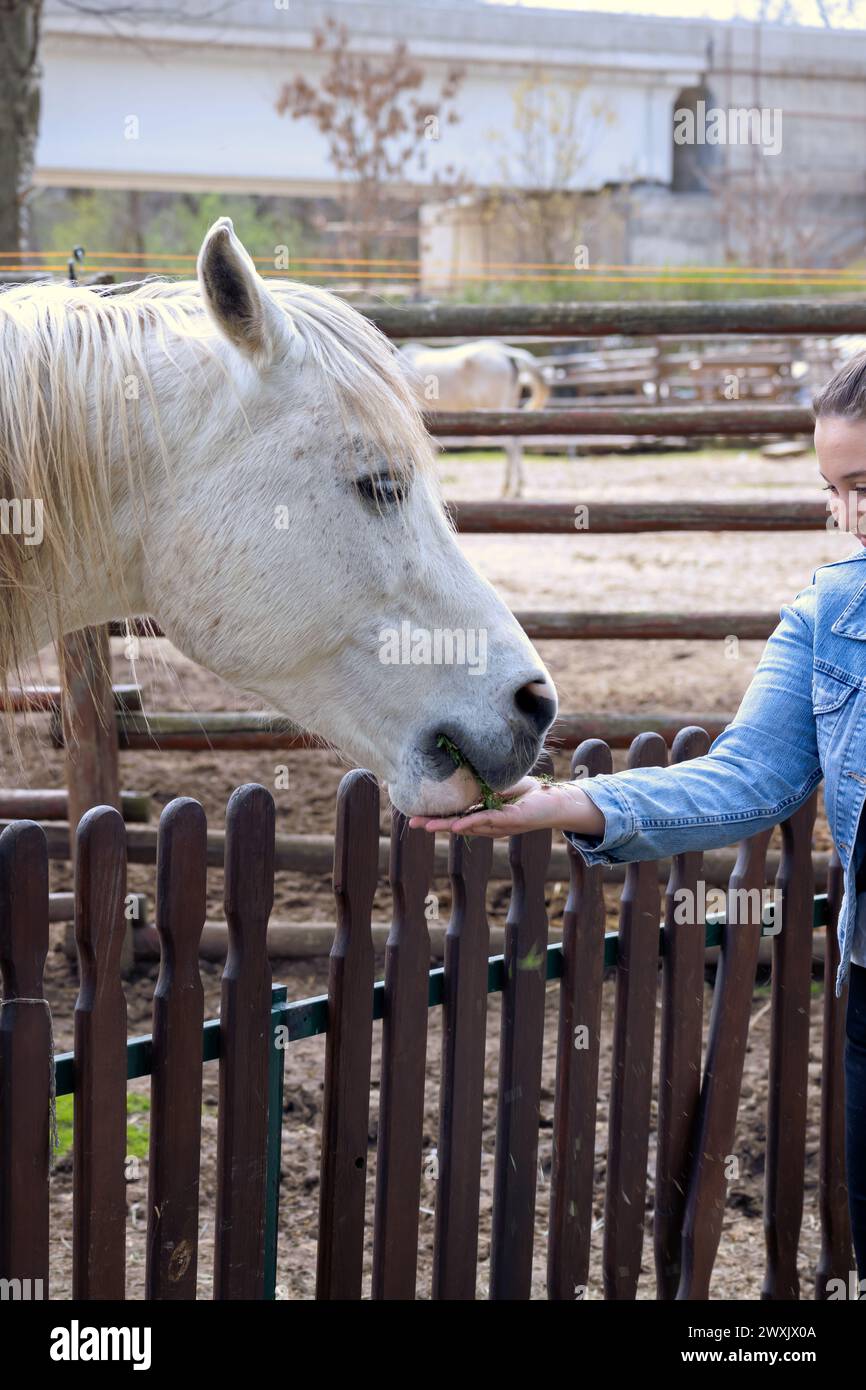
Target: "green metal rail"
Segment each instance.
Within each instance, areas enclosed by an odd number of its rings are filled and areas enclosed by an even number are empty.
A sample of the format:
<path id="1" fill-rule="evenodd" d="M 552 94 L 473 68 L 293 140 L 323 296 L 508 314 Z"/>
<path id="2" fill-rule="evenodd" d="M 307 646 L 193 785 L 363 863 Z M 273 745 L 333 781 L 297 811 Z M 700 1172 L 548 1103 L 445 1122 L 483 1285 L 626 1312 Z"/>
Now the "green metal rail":
<path id="1" fill-rule="evenodd" d="M 270 1049 L 265 1242 L 265 1300 L 275 1299 L 283 1097 L 284 1055 L 283 1037 L 292 1043 L 328 1032 L 328 995 L 321 995 L 289 1003 L 286 986 L 276 985 L 272 989 Z M 152 1035 L 130 1038 L 127 1044 L 127 1080 L 149 1076 L 152 1071 Z M 61 1096 L 74 1092 L 74 1053 L 68 1052 L 57 1055 L 55 1063 L 56 1095 Z M 203 1063 L 219 1059 L 220 1024 L 218 1019 L 206 1021 L 203 1027 Z M 488 959 L 488 994 L 501 992 L 506 982 L 505 960 L 502 954 Z M 442 1005 L 444 995 L 444 967 L 436 967 L 429 972 L 428 1008 Z M 705 947 L 720 946 L 726 913 L 708 914 L 705 923 Z M 549 944 L 546 955 L 546 980 L 556 980 L 563 975 L 562 943 Z M 830 916 L 826 892 L 813 898 L 813 931 L 827 925 Z M 614 931 L 604 934 L 604 967 L 615 966 L 618 954 L 618 934 Z M 776 903 L 765 904 L 762 911 L 762 936 L 775 936 Z M 378 981 L 373 988 L 373 1020 L 382 1020 L 384 1009 L 384 981 Z M 659 956 L 664 955 L 664 931 L 659 925 Z"/>

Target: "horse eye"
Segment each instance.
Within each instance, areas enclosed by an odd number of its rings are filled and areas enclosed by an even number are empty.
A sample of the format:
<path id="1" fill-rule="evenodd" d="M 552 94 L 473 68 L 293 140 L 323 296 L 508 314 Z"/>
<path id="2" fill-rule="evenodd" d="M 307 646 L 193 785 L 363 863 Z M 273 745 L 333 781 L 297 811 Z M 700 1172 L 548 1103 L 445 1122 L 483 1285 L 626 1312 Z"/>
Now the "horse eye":
<path id="1" fill-rule="evenodd" d="M 354 480 L 356 489 L 365 502 L 378 508 L 394 505 L 405 498 L 408 489 L 406 481 L 387 474 L 374 474 Z"/>

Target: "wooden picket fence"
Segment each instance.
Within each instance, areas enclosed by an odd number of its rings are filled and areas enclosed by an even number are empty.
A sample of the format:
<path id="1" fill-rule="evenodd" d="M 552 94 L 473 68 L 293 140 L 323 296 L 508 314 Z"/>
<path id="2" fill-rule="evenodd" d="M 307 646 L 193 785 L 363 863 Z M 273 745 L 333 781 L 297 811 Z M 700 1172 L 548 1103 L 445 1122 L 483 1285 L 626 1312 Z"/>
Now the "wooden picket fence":
<path id="1" fill-rule="evenodd" d="M 120 963 L 126 884 L 125 828 L 119 812 L 106 806 L 87 812 L 77 834 L 75 928 L 81 974 L 72 1054 L 53 1059 L 51 1018 L 42 990 L 48 939 L 48 862 L 44 832 L 32 822 L 16 822 L 0 835 L 0 1279 L 48 1280 L 51 1092 L 74 1092 L 73 1187 L 73 1297 L 124 1299 L 127 1202 L 124 1177 L 127 1078 L 150 1074 L 152 1087 L 145 1290 L 150 1300 L 196 1297 L 203 1061 L 219 1059 L 219 1092 L 214 1295 L 218 1299 L 274 1297 L 284 1051 L 274 1044 L 280 1026 L 294 1039 L 326 1032 L 316 1297 L 353 1300 L 362 1297 L 373 1021 L 383 1020 L 371 1292 L 374 1298 L 412 1299 L 416 1293 L 428 1008 L 444 1010 L 432 1296 L 463 1300 L 476 1298 L 487 995 L 500 988 L 503 996 L 489 1290 L 493 1299 L 528 1299 L 533 1262 L 545 999 L 549 982 L 558 982 L 559 1012 L 547 1272 L 550 1299 L 580 1298 L 589 1274 L 604 973 L 615 966 L 616 988 L 603 1241 L 604 1297 L 636 1298 L 643 1255 L 658 994 L 662 1011 L 654 1207 L 656 1297 L 707 1299 L 725 1211 L 727 1157 L 732 1153 L 762 924 L 757 920 L 678 921 L 682 891 L 698 897 L 701 853 L 675 856 L 661 913 L 657 866 L 647 861 L 628 866 L 617 933 L 605 933 L 602 867 L 588 868 L 573 850 L 562 943 L 549 944 L 544 886 L 551 833 L 531 832 L 511 840 L 512 892 L 504 958 L 490 958 L 486 896 L 492 842 L 452 838 L 450 868 L 453 898 L 443 970 L 431 970 L 425 903 L 433 870 L 433 838 L 394 816 L 390 873 L 394 907 L 383 982 L 375 984 L 371 918 L 378 877 L 379 788 L 367 773 L 346 775 L 338 794 L 334 873 L 337 925 L 326 1001 L 287 1002 L 285 988 L 273 988 L 265 938 L 273 897 L 275 812 L 269 791 L 253 784 L 236 790 L 228 805 L 225 844 L 225 906 L 230 942 L 218 1021 L 205 1023 L 197 946 L 205 916 L 207 840 L 204 812 L 186 797 L 166 807 L 159 826 L 156 919 L 163 953 L 150 1037 L 128 1042 Z M 799 1297 L 797 1249 L 803 1211 L 813 927 L 826 925 L 819 1215 L 822 1240 L 815 1295 L 853 1268 L 845 1183 L 842 1072 L 845 1000 L 833 997 L 841 874 L 835 860 L 826 897 L 815 898 L 811 858 L 815 796 L 784 824 L 776 903 L 784 928 L 774 935 L 764 1218 L 767 1242 L 764 1298 Z M 763 890 L 768 831 L 742 843 L 727 894 Z M 705 944 L 722 945 L 705 1054 L 702 1059 Z M 610 747 L 593 738 L 577 748 L 572 766 L 590 775 L 612 770 Z M 629 766 L 664 765 L 669 751 L 659 735 L 647 732 L 631 744 Z M 674 763 L 706 752 L 709 735 L 693 726 L 678 733 L 670 754 Z"/>

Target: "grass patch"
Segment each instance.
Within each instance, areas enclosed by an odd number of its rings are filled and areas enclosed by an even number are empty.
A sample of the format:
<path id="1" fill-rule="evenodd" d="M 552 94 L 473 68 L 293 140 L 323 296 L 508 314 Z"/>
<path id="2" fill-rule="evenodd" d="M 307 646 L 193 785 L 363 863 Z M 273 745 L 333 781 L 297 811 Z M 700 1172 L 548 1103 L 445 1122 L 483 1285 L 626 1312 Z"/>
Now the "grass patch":
<path id="1" fill-rule="evenodd" d="M 451 757 L 456 767 L 464 766 L 472 773 L 479 785 L 482 795 L 480 805 L 484 810 L 501 810 L 506 803 L 505 798 L 491 788 L 477 772 L 462 752 L 446 735 L 442 734 L 437 737 L 437 746 L 446 749 Z M 469 807 L 470 811 L 478 807 Z"/>
<path id="2" fill-rule="evenodd" d="M 466 816 L 474 810 L 500 810 L 511 801 L 516 801 L 516 796 L 503 796 L 501 792 L 495 791 L 473 767 L 467 757 L 446 734 L 440 734 L 436 741 L 436 748 L 447 748 L 454 767 L 467 767 L 481 789 L 481 800 L 464 810 L 463 815 Z M 538 780 L 552 783 L 553 777 L 548 773 L 544 773 Z"/>
<path id="3" fill-rule="evenodd" d="M 127 1120 L 126 1157 L 146 1158 L 148 1153 L 150 1100 L 150 1096 L 130 1093 L 127 1096 Z M 71 1150 L 73 1138 L 73 1096 L 70 1094 L 57 1097 L 56 1104 L 56 1114 L 58 1145 L 55 1157 L 59 1159 Z"/>
<path id="4" fill-rule="evenodd" d="M 467 814 L 480 808 L 487 810 L 501 810 L 511 801 L 516 799 L 516 795 L 507 797 L 494 791 L 478 773 L 456 744 L 443 734 L 437 737 L 437 746 L 447 750 L 457 768 L 464 766 L 472 773 L 479 785 L 482 794 L 481 801 L 461 814 Z M 554 774 L 542 773 L 536 777 L 540 783 L 548 787 L 552 786 L 556 780 Z"/>

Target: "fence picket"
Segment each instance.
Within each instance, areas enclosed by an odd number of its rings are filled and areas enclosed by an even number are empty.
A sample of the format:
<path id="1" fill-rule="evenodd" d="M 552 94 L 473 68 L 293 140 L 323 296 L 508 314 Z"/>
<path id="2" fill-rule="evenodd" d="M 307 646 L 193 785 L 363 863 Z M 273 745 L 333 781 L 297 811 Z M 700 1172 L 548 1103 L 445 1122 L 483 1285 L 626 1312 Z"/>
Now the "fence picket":
<path id="1" fill-rule="evenodd" d="M 853 1265 L 851 1225 L 846 1183 L 844 1050 L 848 986 L 847 981 L 839 998 L 835 994 L 835 980 L 840 958 L 837 925 L 844 889 L 844 876 L 838 853 L 834 846 L 828 870 L 827 895 L 829 914 L 825 935 L 822 1067 L 820 1114 L 819 1209 L 821 1231 L 821 1246 L 816 1272 L 816 1298 L 826 1299 L 828 1282 L 832 1279 L 847 1280 Z"/>
<path id="2" fill-rule="evenodd" d="M 665 897 L 662 970 L 662 1014 L 658 1092 L 658 1124 L 654 1220 L 654 1246 L 658 1299 L 674 1299 L 680 1281 L 680 1248 L 687 1176 L 692 1160 L 692 1145 L 700 1094 L 704 984 L 705 938 L 704 913 L 696 911 L 703 852 L 692 851 L 673 856 Z M 670 750 L 673 764 L 706 754 L 711 741 L 706 730 L 693 726 L 679 731 Z M 685 903 L 696 905 L 684 911 Z"/>
<path id="3" fill-rule="evenodd" d="M 0 834 L 0 968 L 3 986 L 3 1003 L 0 1012 L 0 1279 L 21 1282 L 22 1297 L 49 1298 L 49 1195 L 52 1028 L 50 1012 L 44 996 L 43 975 L 48 946 L 48 861 L 45 835 L 35 823 L 22 820 Z"/>
<path id="4" fill-rule="evenodd" d="M 727 1180 L 726 1167 L 733 1150 L 761 932 L 760 921 L 737 922 L 738 902 L 752 901 L 755 891 L 760 895 L 764 887 L 766 855 L 771 830 L 765 830 L 742 842 L 728 887 L 726 918 L 715 984 L 694 1145 L 695 1161 L 690 1172 L 683 1230 L 682 1267 L 677 1299 L 706 1299 L 723 1224 Z"/>
<path id="5" fill-rule="evenodd" d="M 817 800 L 816 793 L 782 824 L 783 846 L 775 893 L 776 925 L 781 927 L 773 939 L 773 953 L 764 1214 L 767 1257 L 762 1299 L 798 1299 L 797 1251 L 804 1201 L 812 953 L 814 876 L 810 855 Z"/>
<path id="6" fill-rule="evenodd" d="M 218 1138 L 214 1299 L 261 1299 L 264 1289 L 264 1246 L 267 1155 L 271 989 L 271 971 L 267 953 L 267 924 L 273 906 L 275 811 L 272 795 L 263 786 L 248 784 L 235 790 L 227 805 L 225 851 L 225 909 L 230 944 L 221 989 Z"/>
<path id="7" fill-rule="evenodd" d="M 442 997 L 443 1027 L 433 1297 L 471 1300 L 476 1292 L 488 984 L 503 993 L 489 1297 L 514 1300 L 531 1296 L 547 964 L 545 881 L 552 842 L 548 830 L 511 838 L 512 881 L 504 963 L 490 962 L 486 893 L 494 846 L 488 838 L 451 837 L 449 859 L 453 897 L 444 972 L 430 974 L 426 898 L 435 860 L 434 839 L 394 812 L 390 872 L 394 903 L 384 985 L 373 991 L 372 912 L 379 862 L 379 792 L 368 772 L 344 777 L 338 799 L 334 878 L 338 927 L 331 956 L 327 1024 L 319 1001 L 311 1031 L 326 1033 L 317 1298 L 358 1299 L 362 1294 L 373 1009 L 382 1006 L 383 1038 L 372 1287 L 375 1299 L 415 1297 L 428 999 Z M 658 1298 L 707 1299 L 725 1211 L 727 1163 L 733 1153 L 760 937 L 769 830 L 741 842 L 727 892 L 727 911 L 701 1078 L 704 950 L 703 912 L 683 914 L 684 900 L 701 904 L 701 851 L 674 856 L 665 897 L 654 1239 Z M 272 992 L 266 933 L 273 897 L 275 803 L 264 787 L 246 786 L 234 793 L 227 810 L 225 901 L 231 947 L 223 979 L 219 1042 L 205 1029 L 205 1055 L 221 1059 L 214 1297 L 260 1299 L 273 1284 L 277 1204 L 265 1205 L 279 1133 L 268 1130 L 268 1107 L 279 1092 L 273 1068 L 275 1020 L 295 1014 L 292 1036 L 307 1036 L 309 1001 L 286 1014 L 285 991 Z M 127 1042 L 121 959 L 125 933 L 126 829 L 116 809 L 102 805 L 83 816 L 76 837 L 76 931 L 81 981 L 75 1013 L 75 1052 L 56 1069 L 59 1089 L 74 1088 L 73 1189 L 73 1298 L 121 1299 L 125 1296 Z M 156 917 L 162 952 L 151 1039 L 132 1044 L 130 1075 L 152 1074 L 146 1296 L 155 1300 L 196 1297 L 203 1004 L 197 951 L 206 907 L 207 826 L 200 804 L 181 797 L 164 811 L 159 830 Z M 48 945 L 48 844 L 39 825 L 22 820 L 0 834 L 0 1278 L 47 1290 L 52 1037 L 42 978 Z M 563 924 L 547 1277 L 551 1300 L 579 1299 L 588 1286 L 605 945 L 603 873 L 569 847 L 570 887 Z M 764 1206 L 767 1258 L 762 1297 L 799 1298 L 797 1254 L 805 1185 L 814 875 L 812 844 L 815 796 L 785 822 L 776 893 Z M 629 864 L 620 909 L 603 1246 L 604 1294 L 617 1299 L 636 1297 L 643 1245 L 659 955 L 658 864 Z M 834 851 L 828 878 L 820 1160 L 821 1252 L 815 1279 L 819 1298 L 832 1278 L 848 1283 L 852 1262 L 845 1166 L 844 1056 L 846 995 L 834 997 L 843 873 Z M 572 775 L 610 772 L 611 748 L 594 738 L 575 750 Z M 628 766 L 665 766 L 667 750 L 657 733 L 635 739 Z M 671 755 L 675 764 L 706 752 L 710 735 L 693 726 L 678 733 Z"/>
<path id="8" fill-rule="evenodd" d="M 386 947 L 375 1211 L 372 1292 L 374 1298 L 412 1300 L 415 1296 L 420 1192 L 430 956 L 430 940 L 424 908 L 432 875 L 435 837 L 424 830 L 410 830 L 406 819 L 396 810 L 392 812 L 390 879 L 393 897 L 393 920 Z"/>
<path id="9" fill-rule="evenodd" d="M 371 928 L 372 909 L 378 875 L 379 788 L 371 773 L 357 769 L 344 777 L 338 791 L 334 867 L 337 928 L 329 962 L 328 1023 L 326 1045 L 316 1298 L 339 1300 L 360 1298 L 362 1289 L 364 1216 L 367 1164 L 372 1035 L 372 1001 L 374 962 Z"/>
<path id="10" fill-rule="evenodd" d="M 453 904 L 445 941 L 444 991 L 439 1143 L 439 1168 L 435 1224 L 433 1294 L 435 1299 L 474 1300 L 476 1288 L 486 1026 L 486 991 L 489 944 L 489 925 L 486 910 L 486 888 L 492 861 L 492 841 L 481 836 L 470 841 L 452 835 L 450 846 L 449 868 Z"/>
<path id="11" fill-rule="evenodd" d="M 73 1156 L 73 1299 L 123 1299 L 125 1290 L 126 1216 L 126 1003 L 121 983 L 121 960 L 125 934 L 126 834 L 122 815 L 112 807 L 96 807 L 84 814 L 76 834 L 75 929 L 81 983 L 74 1018 L 75 1075 Z"/>
<path id="12" fill-rule="evenodd" d="M 644 1233 L 658 969 L 660 911 L 657 866 L 652 860 L 628 864 L 620 906 L 616 993 L 608 1145 L 603 1260 L 605 1295 L 613 1299 L 636 1298 Z M 635 739 L 629 751 L 628 768 L 666 765 L 668 750 L 661 736 L 649 732 Z"/>
<path id="13" fill-rule="evenodd" d="M 569 845 L 570 886 L 563 917 L 562 947 L 563 965 L 558 1029 L 547 1282 L 549 1299 L 570 1301 L 585 1294 L 588 1280 L 593 1211 L 593 1189 L 604 961 L 605 904 L 603 894 L 603 865 L 588 867 L 577 851 Z M 571 762 L 572 777 L 588 777 L 613 771 L 610 747 L 599 739 L 589 739 L 578 745 Z"/>
<path id="14" fill-rule="evenodd" d="M 530 1299 L 538 1159 L 540 1093 L 544 1034 L 548 924 L 545 900 L 545 877 L 551 851 L 551 831 L 542 830 L 511 837 L 509 855 L 512 871 L 512 892 L 505 933 L 506 980 L 502 995 L 498 1103 L 491 1248 L 490 1299 Z"/>
<path id="15" fill-rule="evenodd" d="M 153 1043 L 146 1272 L 146 1292 L 149 1299 L 192 1299 L 196 1296 L 202 1089 L 201 1038 L 204 1016 L 204 1001 L 198 961 L 198 947 L 206 911 L 207 826 L 203 809 L 197 801 L 179 797 L 167 806 L 160 817 L 158 841 L 156 919 L 161 951 L 160 971 L 153 1001 Z"/>

